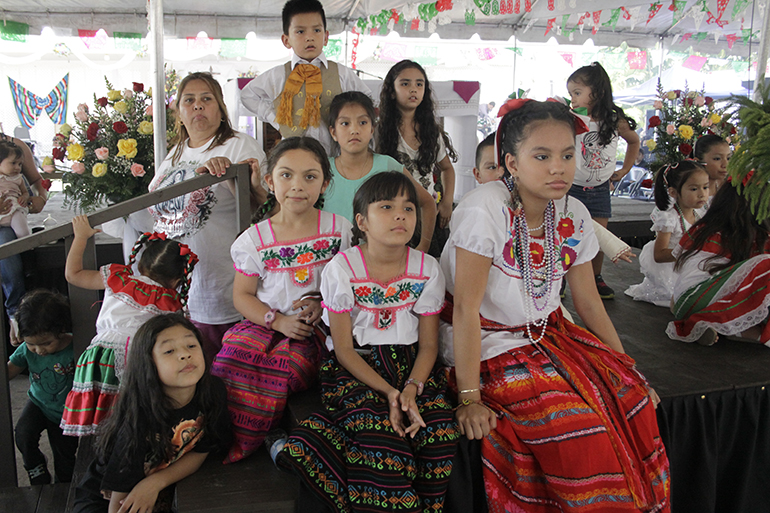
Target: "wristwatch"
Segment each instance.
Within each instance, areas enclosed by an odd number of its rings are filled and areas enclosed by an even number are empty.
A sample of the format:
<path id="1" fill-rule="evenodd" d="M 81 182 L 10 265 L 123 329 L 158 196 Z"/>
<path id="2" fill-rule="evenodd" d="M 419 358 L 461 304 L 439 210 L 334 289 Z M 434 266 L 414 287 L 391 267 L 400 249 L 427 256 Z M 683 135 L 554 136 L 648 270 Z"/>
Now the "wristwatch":
<path id="1" fill-rule="evenodd" d="M 272 329 L 272 325 L 276 318 L 276 314 L 277 310 L 276 309 L 272 309 L 267 312 L 266 313 L 264 317 L 265 326 L 268 330 Z"/>

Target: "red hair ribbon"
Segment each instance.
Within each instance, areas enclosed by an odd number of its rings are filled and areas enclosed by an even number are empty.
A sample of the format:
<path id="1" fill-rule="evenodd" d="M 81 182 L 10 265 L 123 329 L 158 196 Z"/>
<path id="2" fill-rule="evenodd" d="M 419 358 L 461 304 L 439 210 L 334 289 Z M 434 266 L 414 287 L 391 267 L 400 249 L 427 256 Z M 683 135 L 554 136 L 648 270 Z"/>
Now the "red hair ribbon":
<path id="1" fill-rule="evenodd" d="M 167 237 L 165 233 L 161 232 L 155 232 L 151 233 L 147 232 L 146 235 L 149 235 L 148 240 L 148 241 L 157 240 L 166 240 Z"/>
<path id="2" fill-rule="evenodd" d="M 185 256 L 190 255 L 189 258 L 192 263 L 196 263 L 198 262 L 198 258 L 196 254 L 191 250 L 187 244 L 180 243 L 180 255 L 184 257 Z"/>
<path id="3" fill-rule="evenodd" d="M 510 112 L 518 109 L 528 102 L 533 100 L 529 98 L 520 98 L 516 99 L 508 99 L 498 110 L 497 117 L 501 117 Z"/>

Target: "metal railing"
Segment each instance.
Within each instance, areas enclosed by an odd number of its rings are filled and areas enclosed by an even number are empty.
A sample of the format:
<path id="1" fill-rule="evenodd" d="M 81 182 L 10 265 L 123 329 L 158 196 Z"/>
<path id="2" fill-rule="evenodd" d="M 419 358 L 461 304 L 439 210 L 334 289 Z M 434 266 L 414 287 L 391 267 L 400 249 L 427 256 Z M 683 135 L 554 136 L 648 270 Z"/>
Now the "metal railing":
<path id="1" fill-rule="evenodd" d="M 239 233 L 249 226 L 251 217 L 249 168 L 247 164 L 231 165 L 226 174 L 220 177 L 206 174 L 98 211 L 88 216 L 91 226 L 96 226 L 168 200 L 229 179 L 235 179 L 236 201 L 236 221 Z M 8 361 L 4 302 L 0 291 L 0 353 L 2 360 L 0 367 L 0 489 L 17 486 L 16 459 L 9 385 L 6 362 Z M 73 328 L 73 347 L 76 359 L 86 348 L 95 334 L 95 325 L 99 310 L 91 307 L 99 300 L 99 291 L 86 290 L 68 284 Z M 0 246 L 0 259 L 6 258 L 64 238 L 64 261 L 72 243 L 73 237 L 72 225 L 68 223 L 44 230 Z M 96 269 L 96 254 L 93 236 L 88 240 L 83 259 L 83 269 Z"/>

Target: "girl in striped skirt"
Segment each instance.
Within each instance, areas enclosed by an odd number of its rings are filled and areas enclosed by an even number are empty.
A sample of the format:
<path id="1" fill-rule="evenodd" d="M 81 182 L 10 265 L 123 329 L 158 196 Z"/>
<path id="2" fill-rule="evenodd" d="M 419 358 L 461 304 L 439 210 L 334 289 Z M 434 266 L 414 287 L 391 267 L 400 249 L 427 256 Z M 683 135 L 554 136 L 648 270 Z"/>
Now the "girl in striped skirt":
<path id="1" fill-rule="evenodd" d="M 444 278 L 434 258 L 407 246 L 416 228 L 418 205 L 416 190 L 407 176 L 399 172 L 383 172 L 366 181 L 354 197 L 355 235 L 365 237 L 365 242 L 334 257 L 324 271 L 321 290 L 329 315 L 332 338 L 331 357 L 321 365 L 321 388 L 325 410 L 312 415 L 293 432 L 278 460 L 280 465 L 293 469 L 324 505 L 336 512 L 441 512 L 459 432 L 445 394 L 446 378 L 436 369 L 438 317 L 444 302 Z"/>
<path id="2" fill-rule="evenodd" d="M 669 323 L 667 334 L 673 339 L 710 345 L 717 341 L 718 334 L 734 339 L 770 345 L 770 324 L 768 318 L 770 303 L 770 220 L 766 217 L 759 222 L 760 209 L 754 210 L 736 185 L 745 190 L 754 179 L 756 188 L 767 187 L 767 180 L 756 177 L 752 171 L 742 179 L 729 179 L 717 192 L 707 213 L 682 238 L 674 253 L 677 257 L 676 266 L 680 274 L 674 288 L 674 302 L 673 311 L 677 320 Z"/>
<path id="3" fill-rule="evenodd" d="M 457 391 L 459 403 L 456 415 L 461 432 L 469 439 L 481 439 L 484 484 L 490 512 L 660 512 L 669 510 L 668 460 L 657 427 L 654 405 L 657 399 L 626 354 L 596 289 L 591 262 L 599 249 L 587 208 L 579 201 L 566 195 L 575 174 L 575 132 L 587 129 L 563 104 L 510 99 L 500 110 L 506 113 L 498 129 L 497 158 L 506 168 L 504 179 L 484 184 L 465 196 L 455 211 L 450 224 L 451 235 L 440 259 L 450 300 L 442 313 L 442 357 L 452 368 L 449 385 Z M 566 276 L 578 314 L 590 332 L 564 319 L 559 308 L 559 285 Z"/>
<path id="4" fill-rule="evenodd" d="M 211 372 L 223 380 L 228 390 L 228 406 L 232 421 L 234 441 L 224 463 L 237 461 L 249 455 L 261 446 L 268 432 L 278 426 L 290 393 L 307 389 L 315 382 L 325 335 L 317 325 L 322 312 L 319 290 L 321 271 L 333 256 L 350 245 L 352 225 L 344 217 L 319 210 L 322 194 L 331 180 L 330 164 L 323 147 L 314 138 L 296 137 L 282 140 L 268 156 L 265 180 L 270 190 L 268 200 L 260 211 L 269 213 L 277 202 L 281 209 L 273 217 L 250 227 L 232 244 L 231 253 L 236 271 L 233 298 L 235 306 L 245 319 L 227 331 Z"/>

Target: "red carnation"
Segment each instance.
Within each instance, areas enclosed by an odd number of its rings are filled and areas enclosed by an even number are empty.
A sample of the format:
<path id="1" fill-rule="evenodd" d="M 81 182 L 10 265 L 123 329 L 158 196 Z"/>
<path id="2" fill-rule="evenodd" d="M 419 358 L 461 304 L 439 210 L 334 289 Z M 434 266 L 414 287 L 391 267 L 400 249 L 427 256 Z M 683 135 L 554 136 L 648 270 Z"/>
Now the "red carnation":
<path id="1" fill-rule="evenodd" d="M 673 91 L 675 92 L 677 98 L 681 97 L 682 91 L 682 90 L 677 89 Z"/>
<path id="2" fill-rule="evenodd" d="M 96 139 L 99 128 L 99 127 L 98 123 L 94 122 L 93 122 L 89 124 L 87 131 L 87 138 L 89 141 L 93 141 Z"/>
<path id="3" fill-rule="evenodd" d="M 693 149 L 691 145 L 686 143 L 683 143 L 679 145 L 679 149 L 682 154 L 686 156 L 690 155 Z"/>
<path id="4" fill-rule="evenodd" d="M 47 191 L 50 190 L 52 183 L 50 179 L 42 179 L 41 182 L 42 187 Z"/>
<path id="5" fill-rule="evenodd" d="M 649 128 L 654 128 L 660 125 L 661 125 L 661 120 L 659 116 L 652 116 L 649 121 Z"/>
<path id="6" fill-rule="evenodd" d="M 108 100 L 106 97 L 102 97 L 96 100 L 96 101 L 98 105 L 102 107 L 106 107 L 108 104 Z"/>
<path id="7" fill-rule="evenodd" d="M 133 91 L 136 92 L 142 92 L 144 91 L 144 87 L 143 83 L 133 82 Z"/>
<path id="8" fill-rule="evenodd" d="M 736 126 L 732 126 L 730 130 L 730 134 L 733 135 L 734 135 L 738 132 L 737 131 L 735 127 Z"/>
<path id="9" fill-rule="evenodd" d="M 694 102 L 693 98 L 690 98 L 688 97 L 684 99 L 684 105 L 687 106 L 692 106 Z"/>
<path id="10" fill-rule="evenodd" d="M 65 150 L 62 148 L 58 147 L 54 147 L 52 150 L 52 155 L 55 160 L 63 161 L 65 156 Z"/>
<path id="11" fill-rule="evenodd" d="M 128 127 L 127 126 L 124 122 L 120 121 L 113 123 L 113 128 L 116 133 L 120 134 L 124 134 L 128 131 Z"/>
<path id="12" fill-rule="evenodd" d="M 713 98 L 709 96 L 706 96 L 704 97 L 705 105 L 707 105 L 707 106 L 712 104 L 714 100 Z"/>

